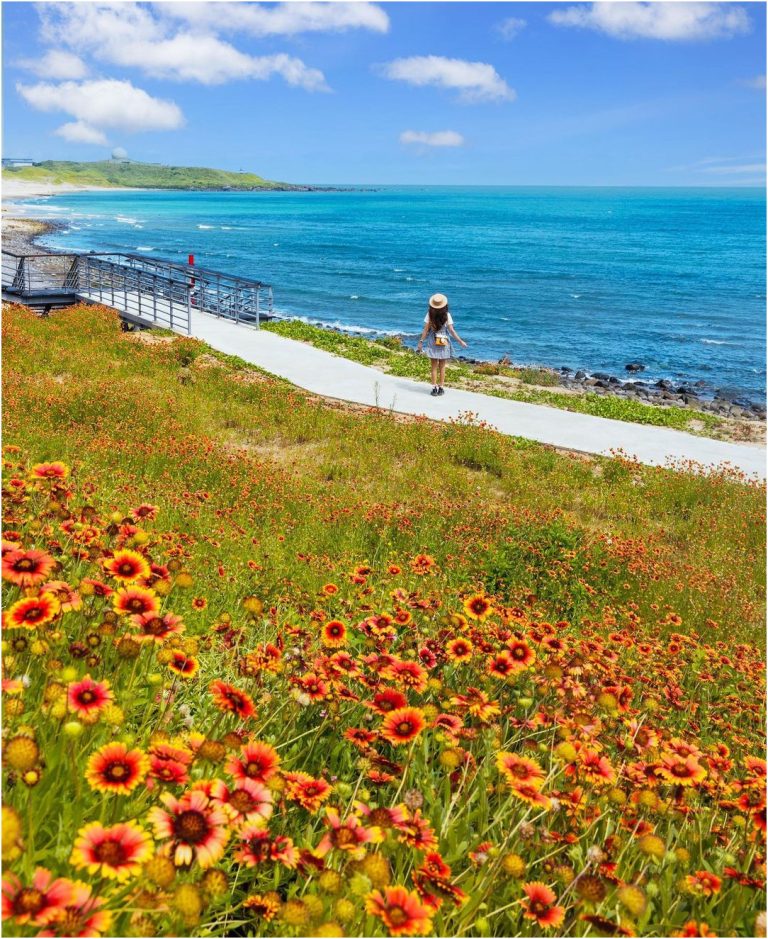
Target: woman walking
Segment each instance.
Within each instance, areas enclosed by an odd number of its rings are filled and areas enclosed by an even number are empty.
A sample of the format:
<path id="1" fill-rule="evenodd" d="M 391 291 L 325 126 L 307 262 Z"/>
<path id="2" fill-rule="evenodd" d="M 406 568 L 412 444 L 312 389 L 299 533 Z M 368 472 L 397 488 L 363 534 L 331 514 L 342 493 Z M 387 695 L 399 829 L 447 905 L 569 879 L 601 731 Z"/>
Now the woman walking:
<path id="1" fill-rule="evenodd" d="M 454 329 L 453 320 L 449 311 L 447 296 L 436 292 L 430 299 L 427 313 L 424 320 L 424 327 L 417 346 L 417 351 L 424 351 L 431 363 L 432 396 L 444 395 L 445 365 L 452 355 L 451 336 L 455 338 L 464 349 L 468 344 L 460 338 Z"/>

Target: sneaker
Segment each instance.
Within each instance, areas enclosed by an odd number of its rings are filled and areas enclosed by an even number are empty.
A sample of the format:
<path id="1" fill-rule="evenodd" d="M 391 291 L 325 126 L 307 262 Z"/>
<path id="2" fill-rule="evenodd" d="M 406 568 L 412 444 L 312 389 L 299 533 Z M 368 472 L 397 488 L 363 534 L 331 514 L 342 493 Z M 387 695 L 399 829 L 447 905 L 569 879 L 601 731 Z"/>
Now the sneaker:
<path id="1" fill-rule="evenodd" d="M 439 387 L 437 391 L 438 396 L 442 396 L 445 392 L 443 387 Z"/>
<path id="2" fill-rule="evenodd" d="M 439 393 L 438 387 L 434 386 L 432 389 L 431 394 L 433 396 L 437 396 Z"/>

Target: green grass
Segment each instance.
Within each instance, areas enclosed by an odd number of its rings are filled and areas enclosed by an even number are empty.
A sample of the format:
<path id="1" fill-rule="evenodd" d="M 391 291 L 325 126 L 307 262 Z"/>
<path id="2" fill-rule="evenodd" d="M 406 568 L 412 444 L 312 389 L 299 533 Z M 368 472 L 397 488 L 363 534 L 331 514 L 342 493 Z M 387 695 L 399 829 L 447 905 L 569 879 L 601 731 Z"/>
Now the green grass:
<path id="1" fill-rule="evenodd" d="M 173 524 L 188 532 L 195 551 L 203 551 L 215 518 L 210 509 L 239 516 L 245 530 L 258 528 L 276 578 L 294 552 L 359 558 L 416 545 L 439 557 L 458 556 L 473 570 L 485 569 L 487 550 L 500 530 L 515 532 L 521 523 L 547 526 L 554 517 L 585 533 L 582 550 L 589 556 L 608 534 L 617 546 L 631 543 L 646 559 L 636 568 L 622 547 L 613 559 L 617 603 L 626 596 L 625 581 L 649 604 L 666 603 L 696 611 L 707 605 L 715 619 L 729 622 L 740 633 L 752 631 L 762 597 L 761 491 L 726 474 L 698 477 L 618 461 L 562 456 L 549 448 L 489 431 L 470 419 L 447 425 L 398 418 L 383 410 L 363 415 L 342 406 L 331 406 L 234 358 L 220 355 L 196 340 L 170 337 L 152 345 L 132 341 L 119 331 L 114 313 L 95 308 L 69 309 L 45 321 L 13 308 L 4 316 L 4 379 L 6 390 L 5 438 L 42 458 L 79 461 L 108 488 L 112 479 L 123 478 L 133 493 L 153 491 Z M 425 367 L 420 356 L 401 355 L 385 345 L 318 330 L 326 349 L 345 352 L 368 364 L 378 361 Z M 280 323 L 268 327 L 297 338 L 314 331 L 301 323 Z M 187 505 L 176 495 L 181 491 L 215 493 L 212 502 Z M 253 494 L 257 509 L 241 504 L 242 491 Z M 202 352 L 221 367 L 199 367 Z M 569 575 L 567 590 L 580 590 L 577 577 Z M 292 576 L 311 580 L 310 569 L 303 567 Z M 702 597 L 699 584 L 720 585 Z M 602 590 L 601 603 L 611 602 L 612 588 Z M 238 555 L 243 548 L 232 542 L 224 550 Z"/>
<path id="2" fill-rule="evenodd" d="M 548 390 L 544 387 L 507 390 L 493 380 L 500 376 L 514 378 L 527 385 L 552 386 L 557 384 L 557 376 L 549 370 L 536 368 L 512 368 L 492 363 L 482 363 L 474 366 L 453 359 L 446 367 L 447 383 L 460 385 L 472 382 L 471 388 L 493 396 L 629 422 L 666 427 L 713 436 L 723 422 L 714 414 L 673 406 L 656 406 L 607 394 L 588 393 L 580 395 Z M 381 369 L 391 374 L 427 382 L 430 377 L 430 365 L 426 358 L 393 339 L 363 339 L 297 321 L 271 321 L 262 327 L 283 336 L 304 342 L 354 361 Z"/>
<path id="3" fill-rule="evenodd" d="M 167 166 L 135 162 L 125 163 L 106 161 L 83 162 L 65 161 L 46 161 L 35 166 L 3 169 L 3 176 L 27 181 L 115 187 L 166 189 L 195 189 L 199 190 L 222 189 L 242 190 L 283 188 L 285 184 L 273 182 L 253 173 L 243 173 L 200 167 Z"/>

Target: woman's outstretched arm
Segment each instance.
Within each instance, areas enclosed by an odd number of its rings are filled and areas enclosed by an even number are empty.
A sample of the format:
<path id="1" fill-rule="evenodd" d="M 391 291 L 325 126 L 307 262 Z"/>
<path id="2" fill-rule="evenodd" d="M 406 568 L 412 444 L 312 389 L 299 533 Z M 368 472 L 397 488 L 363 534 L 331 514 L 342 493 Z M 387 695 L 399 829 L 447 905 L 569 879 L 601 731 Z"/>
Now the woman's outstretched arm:
<path id="1" fill-rule="evenodd" d="M 423 342 L 427 335 L 429 330 L 429 323 L 425 323 L 420 337 L 417 344 L 417 348 L 420 348 L 422 346 Z"/>
<path id="2" fill-rule="evenodd" d="M 452 324 L 447 327 L 452 336 L 465 348 L 467 347 L 467 343 L 463 340 L 461 338 L 456 332 Z"/>

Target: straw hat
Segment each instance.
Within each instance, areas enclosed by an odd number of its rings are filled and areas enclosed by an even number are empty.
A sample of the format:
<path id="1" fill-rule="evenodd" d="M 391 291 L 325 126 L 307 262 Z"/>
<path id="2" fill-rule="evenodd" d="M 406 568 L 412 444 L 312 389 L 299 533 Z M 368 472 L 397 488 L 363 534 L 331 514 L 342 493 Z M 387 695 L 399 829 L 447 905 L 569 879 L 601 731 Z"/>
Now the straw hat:
<path id="1" fill-rule="evenodd" d="M 434 310 L 439 310 L 446 309 L 448 305 L 448 301 L 445 295 L 440 293 L 436 293 L 429 298 L 429 306 Z"/>

